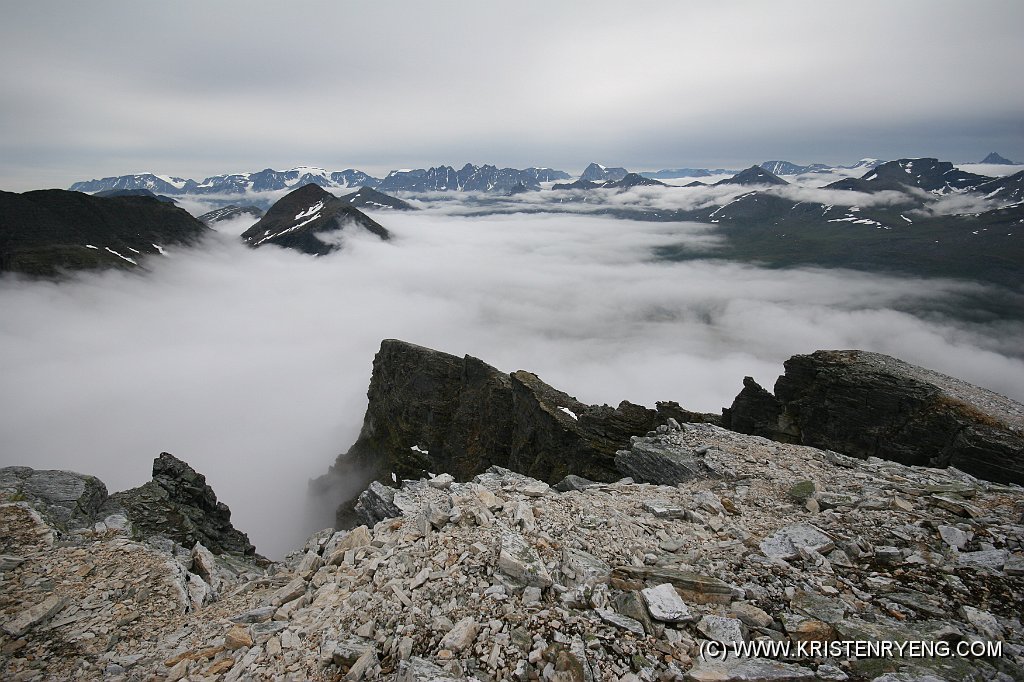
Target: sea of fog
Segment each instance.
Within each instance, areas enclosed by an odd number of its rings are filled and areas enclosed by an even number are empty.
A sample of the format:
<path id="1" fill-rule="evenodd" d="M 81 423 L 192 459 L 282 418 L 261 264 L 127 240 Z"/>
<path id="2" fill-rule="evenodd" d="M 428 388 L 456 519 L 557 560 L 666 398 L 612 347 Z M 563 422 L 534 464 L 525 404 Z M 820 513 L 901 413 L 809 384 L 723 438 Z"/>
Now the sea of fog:
<path id="1" fill-rule="evenodd" d="M 149 272 L 84 274 L 60 283 L 0 280 L 0 464 L 70 469 L 99 476 L 112 492 L 148 481 L 153 458 L 162 451 L 172 452 L 203 473 L 261 552 L 275 558 L 298 546 L 309 531 L 331 524 L 332 509 L 307 510 L 305 486 L 354 441 L 361 423 L 373 356 L 383 338 L 398 338 L 456 354 L 472 354 L 505 371 L 529 369 L 554 386 L 590 403 L 677 401 L 690 410 L 717 411 L 730 404 L 746 374 L 770 388 L 788 356 L 826 348 L 857 348 L 884 352 L 1024 400 L 1024 365 L 1016 342 L 1024 336 L 1024 325 L 970 326 L 934 315 L 916 316 L 914 309 L 937 309 L 979 292 L 979 285 L 814 269 L 775 270 L 711 260 L 669 263 L 652 260 L 652 248 L 681 241 L 704 253 L 716 245 L 706 226 L 683 223 L 646 223 L 583 215 L 511 215 L 470 218 L 426 212 L 375 214 L 395 235 L 389 244 L 358 235 L 347 239 L 343 250 L 318 259 L 270 246 L 252 251 L 236 239 L 244 225 L 227 225 L 199 246 L 145 261 Z"/>

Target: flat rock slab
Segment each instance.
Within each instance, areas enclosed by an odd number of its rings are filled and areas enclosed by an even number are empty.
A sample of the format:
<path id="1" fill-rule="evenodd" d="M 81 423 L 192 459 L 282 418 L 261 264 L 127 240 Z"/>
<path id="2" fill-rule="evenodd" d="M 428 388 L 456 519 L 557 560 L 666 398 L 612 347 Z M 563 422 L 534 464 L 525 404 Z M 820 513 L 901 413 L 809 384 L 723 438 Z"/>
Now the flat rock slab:
<path id="1" fill-rule="evenodd" d="M 643 502 L 642 506 L 644 510 L 650 512 L 657 518 L 670 519 L 681 519 L 686 518 L 687 512 L 686 508 L 671 503 L 662 499 L 654 499 Z"/>
<path id="2" fill-rule="evenodd" d="M 669 442 L 656 442 L 652 439 L 644 438 L 635 438 L 632 443 L 629 450 L 621 450 L 616 453 L 615 464 L 618 470 L 636 481 L 666 485 L 674 485 L 697 478 L 716 477 L 705 463 L 703 458 L 694 451 L 684 446 Z"/>
<path id="3" fill-rule="evenodd" d="M 602 620 L 619 628 L 630 632 L 642 638 L 646 634 L 643 626 L 639 621 L 620 614 L 610 609 L 597 609 L 596 612 Z"/>
<path id="4" fill-rule="evenodd" d="M 451 674 L 440 667 L 425 659 L 418 657 L 413 657 L 408 660 L 402 661 L 399 665 L 396 682 L 445 682 L 463 679 Z"/>
<path id="5" fill-rule="evenodd" d="M 978 569 L 986 569 L 996 571 L 1001 571 L 1009 557 L 1009 553 L 1006 550 L 998 549 L 962 553 L 958 556 L 957 563 L 959 566 Z"/>
<path id="6" fill-rule="evenodd" d="M 503 531 L 500 536 L 497 566 L 500 572 L 522 585 L 544 588 L 549 587 L 553 581 L 544 564 L 537 553 L 520 534 L 510 531 Z"/>
<path id="7" fill-rule="evenodd" d="M 762 540 L 759 546 L 762 552 L 768 557 L 786 560 L 793 560 L 799 558 L 801 548 L 811 549 L 817 552 L 822 553 L 830 551 L 835 547 L 831 538 L 815 527 L 807 524 L 794 524 L 781 529 L 772 535 Z"/>
<path id="8" fill-rule="evenodd" d="M 829 623 L 837 623 L 844 618 L 847 606 L 840 600 L 800 590 L 796 592 L 790 603 L 790 608 L 797 613 Z"/>
<path id="9" fill-rule="evenodd" d="M 672 623 L 686 621 L 692 619 L 688 608 L 671 583 L 664 583 L 654 587 L 640 590 L 651 617 L 659 621 Z"/>
<path id="10" fill-rule="evenodd" d="M 35 625 L 48 619 L 63 609 L 66 603 L 66 598 L 56 595 L 52 595 L 41 602 L 26 609 L 17 615 L 14 619 L 3 625 L 2 630 L 12 637 L 20 637 Z"/>
<path id="11" fill-rule="evenodd" d="M 473 616 L 467 616 L 456 623 L 440 642 L 440 647 L 449 649 L 455 652 L 459 652 L 468 648 L 472 645 L 476 638 L 480 628 L 479 624 Z"/>
<path id="12" fill-rule="evenodd" d="M 709 639 L 724 643 L 743 642 L 742 625 L 740 619 L 711 615 L 706 615 L 697 624 L 697 630 L 703 634 Z"/>
<path id="13" fill-rule="evenodd" d="M 625 578 L 654 584 L 669 583 L 678 590 L 684 599 L 691 602 L 727 604 L 732 601 L 733 589 L 730 585 L 716 578 L 685 570 L 660 567 L 647 567 L 619 566 L 613 572 L 613 577 Z"/>
<path id="14" fill-rule="evenodd" d="M 764 659 L 750 658 L 748 659 L 733 659 L 725 661 L 699 661 L 687 674 L 685 679 L 691 682 L 800 682 L 813 680 L 817 677 L 812 670 L 800 666 Z"/>

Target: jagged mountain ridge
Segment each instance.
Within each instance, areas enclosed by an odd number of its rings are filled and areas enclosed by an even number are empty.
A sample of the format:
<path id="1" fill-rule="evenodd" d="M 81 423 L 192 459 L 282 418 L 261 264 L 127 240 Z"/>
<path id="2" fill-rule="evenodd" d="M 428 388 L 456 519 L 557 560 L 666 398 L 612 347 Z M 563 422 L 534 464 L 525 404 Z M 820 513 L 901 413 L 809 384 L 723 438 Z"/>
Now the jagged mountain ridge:
<path id="1" fill-rule="evenodd" d="M 567 173 L 555 169 L 534 167 L 523 169 L 501 168 L 491 165 L 476 166 L 468 163 L 458 170 L 446 165 L 424 169 L 391 171 L 385 178 L 378 178 L 355 169 L 333 171 L 312 167 L 302 167 L 281 171 L 268 168 L 258 172 L 214 175 L 200 181 L 147 173 L 111 177 L 73 183 L 70 190 L 91 193 L 107 190 L 123 190 L 144 189 L 167 195 L 212 195 L 285 190 L 311 184 L 334 190 L 348 190 L 363 187 L 385 191 L 423 192 L 428 191 L 473 191 L 506 193 L 519 184 L 538 190 L 541 183 L 571 178 Z"/>

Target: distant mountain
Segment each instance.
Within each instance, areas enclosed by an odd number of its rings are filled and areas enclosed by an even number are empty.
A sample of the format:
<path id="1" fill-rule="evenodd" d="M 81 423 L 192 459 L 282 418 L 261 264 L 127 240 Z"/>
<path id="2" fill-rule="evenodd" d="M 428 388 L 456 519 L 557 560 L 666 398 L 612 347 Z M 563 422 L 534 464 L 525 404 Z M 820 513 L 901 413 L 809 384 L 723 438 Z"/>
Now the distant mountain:
<path id="1" fill-rule="evenodd" d="M 507 194 L 516 186 L 521 184 L 528 189 L 540 190 L 540 183 L 571 178 L 567 173 L 547 168 L 529 168 L 525 169 L 499 168 L 492 165 L 476 166 L 468 163 L 458 170 L 450 166 L 432 167 L 428 169 L 407 169 L 392 171 L 375 188 L 384 192 L 398 192 L 475 191 Z"/>
<path id="2" fill-rule="evenodd" d="M 198 220 L 209 226 L 222 221 L 230 220 L 244 216 L 249 216 L 256 220 L 260 219 L 264 214 L 263 210 L 255 206 L 247 206 L 229 205 L 206 213 L 199 216 Z"/>
<path id="3" fill-rule="evenodd" d="M 145 189 L 160 194 L 182 194 L 182 188 L 190 181 L 180 178 L 149 173 L 142 173 L 138 174 L 110 177 L 74 183 L 69 190 L 87 193 L 95 193 L 101 191 Z"/>
<path id="4" fill-rule="evenodd" d="M 341 200 L 346 202 L 353 206 L 372 210 L 387 209 L 400 210 L 405 211 L 416 210 L 414 206 L 402 200 L 367 187 L 363 187 L 356 191 L 347 195 L 342 196 Z"/>
<path id="5" fill-rule="evenodd" d="M 644 177 L 636 173 L 627 173 L 624 177 L 618 180 L 611 180 L 604 183 L 601 187 L 612 189 L 626 189 L 639 186 L 657 186 L 666 187 L 666 183 L 661 182 L 658 180 Z"/>
<path id="6" fill-rule="evenodd" d="M 909 187 L 919 188 L 929 192 L 941 193 L 970 190 L 979 185 L 992 180 L 992 178 L 959 170 L 952 163 L 938 160 L 934 158 L 918 158 L 916 159 L 901 159 L 880 164 L 860 178 L 847 178 L 827 185 L 825 188 L 851 190 L 871 193 L 886 190 L 904 191 Z"/>
<path id="7" fill-rule="evenodd" d="M 534 167 L 523 169 L 501 168 L 491 165 L 478 166 L 467 164 L 458 171 L 447 165 L 425 169 L 391 171 L 383 180 L 354 169 L 332 172 L 321 168 L 301 167 L 280 171 L 268 168 L 257 172 L 209 176 L 202 181 L 153 175 L 149 173 L 112 177 L 73 183 L 71 190 L 89 193 L 112 190 L 130 190 L 143 189 L 166 195 L 233 195 L 285 190 L 313 184 L 332 191 L 357 189 L 363 187 L 389 192 L 466 191 L 507 193 L 520 184 L 531 190 L 540 189 L 540 183 L 569 179 L 571 175 L 555 169 Z"/>
<path id="8" fill-rule="evenodd" d="M 620 180 L 627 175 L 628 171 L 624 168 L 618 167 L 608 167 L 595 163 L 591 163 L 584 171 L 579 178 L 579 180 L 595 182 L 603 182 Z"/>
<path id="9" fill-rule="evenodd" d="M 597 182 L 580 179 L 570 183 L 559 183 L 552 186 L 552 190 L 582 190 L 605 189 L 626 189 L 641 186 L 654 186 L 667 187 L 666 183 L 661 182 L 657 180 L 645 177 L 637 173 L 628 173 L 618 180 L 610 180 L 603 182 Z"/>
<path id="10" fill-rule="evenodd" d="M 314 255 L 324 255 L 338 248 L 338 243 L 323 239 L 347 230 L 365 230 L 385 240 L 391 239 L 387 230 L 346 201 L 340 199 L 319 186 L 311 183 L 291 192 L 276 202 L 258 222 L 242 234 L 242 238 L 252 247 L 256 248 L 268 243 Z"/>
<path id="11" fill-rule="evenodd" d="M 1018 165 L 1016 163 L 1002 156 L 995 152 L 991 152 L 979 163 L 986 164 Z"/>
<path id="12" fill-rule="evenodd" d="M 196 195 L 241 194 L 249 192 L 277 191 L 312 184 L 335 189 L 348 189 L 366 185 L 375 186 L 380 180 L 360 171 L 352 169 L 330 172 L 320 168 L 308 167 L 299 167 L 284 171 L 279 171 L 269 168 L 256 172 L 209 176 L 202 181 L 146 173 L 113 177 L 74 183 L 70 190 L 92 193 L 109 190 L 123 190 L 144 189 L 167 195 Z"/>
<path id="13" fill-rule="evenodd" d="M 815 172 L 827 172 L 833 168 L 825 164 L 818 163 L 807 165 L 798 165 L 787 161 L 777 160 L 762 162 L 760 167 L 775 175 L 796 175 Z"/>
<path id="14" fill-rule="evenodd" d="M 993 199 L 1005 203 L 1024 201 L 1024 170 L 1012 175 L 994 179 L 980 184 L 973 188 L 974 192 L 983 195 L 987 198 Z"/>
<path id="15" fill-rule="evenodd" d="M 997 284 L 1007 288 L 1003 291 L 985 290 L 965 307 L 958 305 L 939 312 L 976 319 L 1021 319 L 1024 315 L 1024 228 L 1024 201 L 983 212 L 936 216 L 925 210 L 929 198 L 903 193 L 905 202 L 864 208 L 790 199 L 771 191 L 752 190 L 723 205 L 675 213 L 669 219 L 715 223 L 723 240 L 713 253 L 716 258 L 754 262 L 772 267 L 791 267 L 805 265 L 848 268 L 876 272 L 889 272 L 932 277 L 949 277 Z M 658 256 L 671 260 L 685 260 L 709 256 L 684 246 L 658 248 Z M 1020 192 L 1024 179 L 1024 172 L 1006 179 L 1002 193 Z"/>
<path id="16" fill-rule="evenodd" d="M 717 174 L 734 173 L 736 171 L 727 171 L 719 169 L 715 171 L 707 169 L 689 168 L 679 168 L 675 169 L 664 169 L 657 171 L 648 171 L 639 173 L 644 177 L 655 179 L 671 179 L 689 177 L 706 177 Z"/>
<path id="17" fill-rule="evenodd" d="M 789 183 L 761 167 L 755 165 L 738 173 L 733 177 L 713 183 L 715 186 L 726 185 L 785 185 Z"/>
<path id="18" fill-rule="evenodd" d="M 143 196 L 153 198 L 166 203 L 177 204 L 176 200 L 170 197 L 163 195 L 158 195 L 147 189 L 113 189 L 96 192 L 93 196 L 102 197 L 135 196 Z"/>
<path id="19" fill-rule="evenodd" d="M 552 190 L 589 190 L 601 187 L 603 183 L 596 182 L 580 179 L 570 183 L 557 183 L 552 186 Z"/>
<path id="20" fill-rule="evenodd" d="M 39 276 L 56 276 L 63 271 L 112 267 L 131 268 L 139 265 L 143 256 L 162 253 L 164 246 L 193 243 L 209 229 L 183 209 L 149 196 L 117 196 L 104 198 L 66 190 L 40 190 L 19 194 L 0 191 L 0 272 L 14 271 Z"/>

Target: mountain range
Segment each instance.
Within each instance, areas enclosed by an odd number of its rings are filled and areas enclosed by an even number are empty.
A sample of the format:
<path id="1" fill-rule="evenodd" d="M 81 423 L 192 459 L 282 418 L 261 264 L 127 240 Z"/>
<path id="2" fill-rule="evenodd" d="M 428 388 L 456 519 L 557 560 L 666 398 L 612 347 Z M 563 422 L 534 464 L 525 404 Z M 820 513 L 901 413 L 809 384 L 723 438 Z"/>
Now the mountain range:
<path id="1" fill-rule="evenodd" d="M 295 189 L 306 184 L 314 184 L 330 190 L 349 190 L 365 187 L 386 192 L 472 191 L 507 195 L 541 189 L 542 183 L 572 180 L 576 177 L 564 171 L 541 167 L 532 167 L 523 169 L 501 168 L 488 164 L 478 166 L 468 163 L 459 169 L 446 165 L 427 168 L 393 170 L 381 179 L 355 169 L 333 171 L 306 166 L 280 171 L 268 168 L 257 172 L 214 175 L 200 181 L 148 172 L 75 182 L 68 189 L 91 194 L 101 192 L 147 190 L 157 195 L 227 195 Z M 782 160 L 766 161 L 758 165 L 774 175 L 795 175 L 843 170 L 870 170 L 886 162 L 866 157 L 854 164 L 837 166 L 819 163 L 802 165 Z M 696 178 L 736 174 L 737 170 L 697 168 L 676 168 L 636 173 L 642 177 L 656 179 Z M 588 165 L 576 180 L 600 184 L 623 179 L 630 171 L 621 167 L 609 167 L 595 162 Z M 1015 163 L 992 151 L 981 163 L 990 164 L 1011 164 Z"/>
<path id="2" fill-rule="evenodd" d="M 88 193 L 117 190 L 146 190 L 163 195 L 217 195 L 286 190 L 312 184 L 328 189 L 354 189 L 366 187 L 387 192 L 471 191 L 508 193 L 519 184 L 537 191 L 541 183 L 567 179 L 572 177 L 563 171 L 546 168 L 512 169 L 490 165 L 476 166 L 468 163 L 458 170 L 450 166 L 439 166 L 426 169 L 404 169 L 392 171 L 385 178 L 377 178 L 355 169 L 332 171 L 311 167 L 300 167 L 284 171 L 266 169 L 256 172 L 209 176 L 202 181 L 149 173 L 116 176 L 73 183 L 69 190 Z"/>

